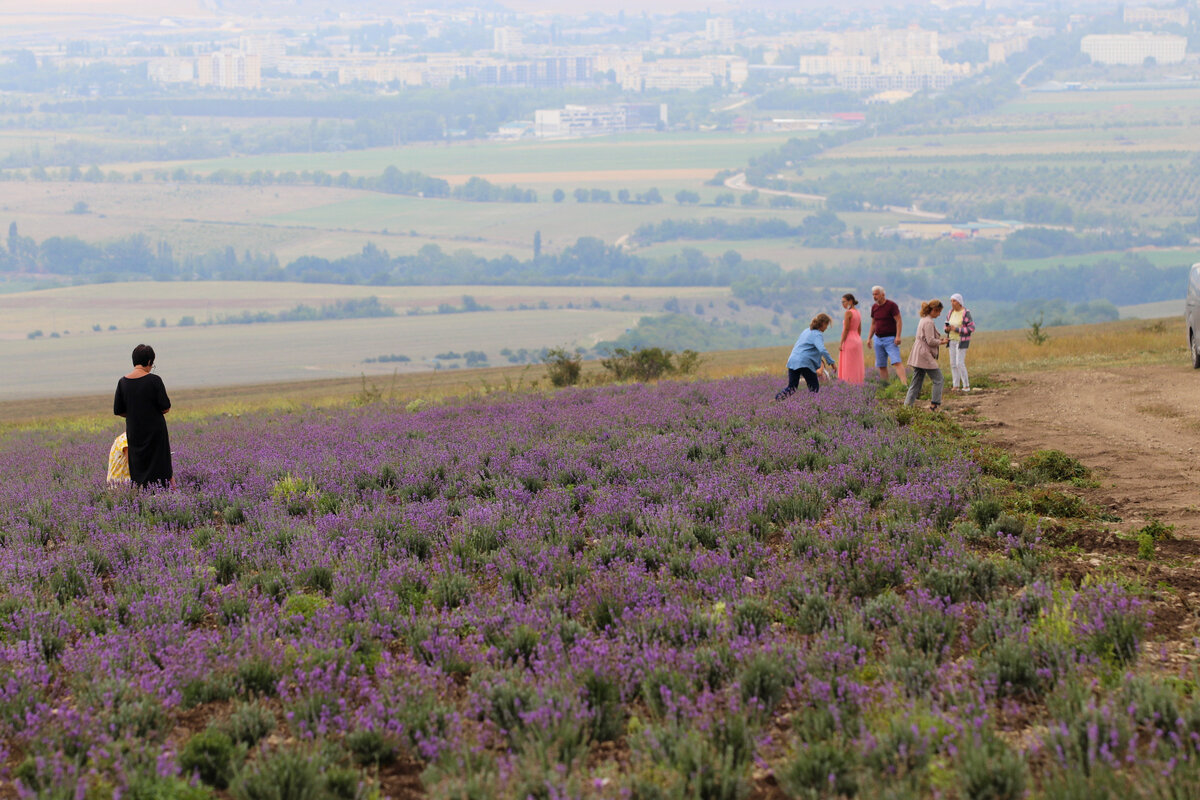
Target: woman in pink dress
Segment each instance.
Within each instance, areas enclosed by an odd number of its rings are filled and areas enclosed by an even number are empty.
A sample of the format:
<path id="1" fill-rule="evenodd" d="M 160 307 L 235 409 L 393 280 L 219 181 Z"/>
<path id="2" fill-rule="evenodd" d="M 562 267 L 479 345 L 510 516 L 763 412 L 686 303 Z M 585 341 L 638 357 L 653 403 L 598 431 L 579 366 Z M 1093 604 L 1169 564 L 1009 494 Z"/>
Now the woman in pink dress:
<path id="1" fill-rule="evenodd" d="M 845 311 L 838 364 L 838 378 L 843 381 L 858 384 L 863 383 L 865 370 L 861 334 L 861 316 L 856 307 L 859 303 L 851 292 L 842 297 L 842 305 Z"/>

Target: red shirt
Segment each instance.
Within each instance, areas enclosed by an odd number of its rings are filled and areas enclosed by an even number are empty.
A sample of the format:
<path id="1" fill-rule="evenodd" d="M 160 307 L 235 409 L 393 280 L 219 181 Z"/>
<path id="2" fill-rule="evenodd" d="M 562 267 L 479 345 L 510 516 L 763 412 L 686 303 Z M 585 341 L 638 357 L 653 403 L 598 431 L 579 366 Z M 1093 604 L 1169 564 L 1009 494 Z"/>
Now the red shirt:
<path id="1" fill-rule="evenodd" d="M 897 304 L 891 300 L 886 300 L 881 304 L 873 304 L 871 311 L 871 317 L 874 322 L 874 335 L 882 337 L 895 336 L 897 332 L 897 328 L 895 318 L 900 316 L 900 310 Z"/>

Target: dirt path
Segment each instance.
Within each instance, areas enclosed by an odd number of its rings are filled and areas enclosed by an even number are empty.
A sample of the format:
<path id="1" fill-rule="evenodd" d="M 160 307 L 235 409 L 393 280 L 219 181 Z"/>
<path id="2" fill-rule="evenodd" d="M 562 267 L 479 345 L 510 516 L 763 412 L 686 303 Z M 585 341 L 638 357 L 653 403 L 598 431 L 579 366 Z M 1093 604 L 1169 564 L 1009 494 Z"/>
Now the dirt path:
<path id="1" fill-rule="evenodd" d="M 1037 449 L 1060 449 L 1092 468 L 1102 488 L 1088 494 L 1093 501 L 1107 503 L 1122 520 L 1121 529 L 1140 527 L 1153 517 L 1176 526 L 1178 536 L 1200 541 L 1200 373 L 1183 364 L 1167 366 L 1123 367 L 1106 370 L 1064 370 L 1000 376 L 1001 388 L 948 399 L 946 409 L 970 427 L 985 429 L 990 439 L 1021 458 Z"/>

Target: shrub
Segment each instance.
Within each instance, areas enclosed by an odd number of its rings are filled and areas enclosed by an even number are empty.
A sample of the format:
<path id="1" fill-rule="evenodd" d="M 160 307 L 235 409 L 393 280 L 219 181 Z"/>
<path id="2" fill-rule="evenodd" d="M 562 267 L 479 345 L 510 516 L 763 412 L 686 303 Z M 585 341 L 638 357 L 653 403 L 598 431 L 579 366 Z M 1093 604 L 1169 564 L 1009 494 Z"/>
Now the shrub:
<path id="1" fill-rule="evenodd" d="M 986 529 L 986 533 L 993 537 L 999 534 L 1004 534 L 1019 537 L 1025 532 L 1025 525 L 1020 518 L 1010 514 L 1005 513 L 998 516 Z"/>
<path id="2" fill-rule="evenodd" d="M 437 607 L 445 609 L 458 607 L 469 599 L 472 585 L 469 577 L 460 573 L 443 573 L 435 578 L 431 583 L 429 593 L 432 600 Z"/>
<path id="3" fill-rule="evenodd" d="M 1137 541 L 1138 545 L 1137 554 L 1138 558 L 1144 560 L 1154 560 L 1156 544 L 1154 537 L 1149 534 L 1143 532 L 1138 534 Z"/>
<path id="4" fill-rule="evenodd" d="M 287 748 L 263 754 L 245 767 L 231 788 L 231 794 L 238 800 L 321 800 L 326 785 L 321 772 L 322 760 L 315 754 L 299 748 Z"/>
<path id="5" fill-rule="evenodd" d="M 546 365 L 549 379 L 554 386 L 558 387 L 571 386 L 577 384 L 580 378 L 582 369 L 582 353 L 577 349 L 574 354 L 569 353 L 565 348 L 559 347 L 547 350 L 541 361 Z"/>
<path id="6" fill-rule="evenodd" d="M 1075 478 L 1086 479 L 1091 476 L 1091 471 L 1080 462 L 1060 450 L 1038 450 L 1028 457 L 1022 464 L 1023 469 L 1037 480 L 1045 482 L 1068 482 Z"/>
<path id="7" fill-rule="evenodd" d="M 733 613 L 733 622 L 739 632 L 744 635 L 762 634 L 769 630 L 772 618 L 771 610 L 761 599 L 750 597 L 740 602 Z"/>
<path id="8" fill-rule="evenodd" d="M 616 681 L 591 671 L 586 676 L 583 681 L 586 702 L 593 715 L 590 724 L 591 739 L 600 742 L 613 741 L 621 736 L 625 728 L 626 714 L 621 702 L 620 688 Z"/>
<path id="9" fill-rule="evenodd" d="M 276 686 L 280 676 L 273 666 L 263 658 L 252 658 L 239 663 L 237 670 L 238 681 L 241 685 L 243 694 L 254 695 L 273 696 L 276 692 Z"/>
<path id="10" fill-rule="evenodd" d="M 1080 518 L 1088 516 L 1088 506 L 1085 500 L 1080 496 L 1051 489 L 1042 489 L 1032 493 L 1029 499 L 1032 510 L 1036 513 L 1052 517 L 1067 518 Z"/>
<path id="11" fill-rule="evenodd" d="M 833 621 L 834 602 L 827 593 L 808 592 L 798 587 L 789 591 L 787 598 L 789 605 L 793 612 L 789 620 L 791 627 L 798 633 L 805 635 L 814 634 L 832 625 Z"/>
<path id="12" fill-rule="evenodd" d="M 219 606 L 219 612 L 221 619 L 224 624 L 229 625 L 248 615 L 250 608 L 248 598 L 237 596 L 223 598 Z"/>
<path id="13" fill-rule="evenodd" d="M 242 524 L 245 520 L 245 514 L 244 509 L 241 504 L 231 504 L 225 508 L 222 513 L 222 517 L 226 524 L 231 525 Z"/>
<path id="14" fill-rule="evenodd" d="M 205 703 L 228 699 L 233 696 L 233 688 L 227 676 L 221 675 L 213 675 L 208 679 L 195 679 L 184 685 L 181 690 L 181 705 L 185 708 L 191 708 Z"/>
<path id="15" fill-rule="evenodd" d="M 333 577 L 332 570 L 325 566 L 314 565 L 303 570 L 299 575 L 297 581 L 299 585 L 311 591 L 318 591 L 327 596 L 332 593 L 333 583 Z"/>
<path id="16" fill-rule="evenodd" d="M 974 501 L 971 505 L 969 511 L 969 517 L 982 529 L 987 529 L 1002 513 L 1003 507 L 1000 501 L 994 498 L 985 498 Z"/>
<path id="17" fill-rule="evenodd" d="M 239 703 L 222 727 L 234 743 L 251 747 L 267 736 L 276 726 L 275 714 L 265 706 L 256 701 L 247 703 Z"/>
<path id="18" fill-rule="evenodd" d="M 655 775 L 656 779 L 640 785 L 641 779 L 635 774 L 633 790 L 634 797 L 666 797 L 697 798 L 701 800 L 742 800 L 750 791 L 748 768 L 754 751 L 753 730 L 744 716 L 728 712 L 703 731 L 689 724 L 675 723 L 649 727 L 644 738 L 636 743 L 642 760 L 665 767 L 671 772 L 667 775 Z M 662 783 L 666 783 L 672 788 L 664 793 Z"/>
<path id="19" fill-rule="evenodd" d="M 1024 797 L 1027 783 L 1027 769 L 1023 759 L 1002 741 L 989 736 L 983 743 L 966 745 L 960 748 L 960 756 L 957 771 L 958 781 L 963 797 L 972 800 L 1019 800 Z"/>
<path id="20" fill-rule="evenodd" d="M 307 620 L 311 618 L 316 611 L 328 607 L 329 600 L 323 596 L 306 594 L 295 594 L 287 597 L 280 611 L 281 616 L 286 618 L 298 615 Z"/>
<path id="21" fill-rule="evenodd" d="M 805 747 L 797 749 L 778 774 L 779 781 L 790 796 L 815 800 L 828 797 L 855 797 L 859 787 L 854 773 L 857 766 L 857 759 L 853 749 L 831 741 L 815 741 Z"/>
<path id="22" fill-rule="evenodd" d="M 218 789 L 226 789 L 236 772 L 237 749 L 229 736 L 217 728 L 209 727 L 189 739 L 179 755 L 179 766 L 186 775 L 196 774 L 202 782 Z"/>
<path id="23" fill-rule="evenodd" d="M 390 739 L 381 732 L 374 730 L 361 729 L 352 732 L 345 737 L 345 746 L 359 766 L 380 766 L 392 763 L 396 757 L 396 746 Z"/>
<path id="24" fill-rule="evenodd" d="M 738 681 L 741 687 L 743 701 L 757 700 L 765 713 L 769 713 L 778 705 L 794 682 L 794 673 L 781 655 L 766 653 L 758 653 L 747 662 L 740 672 Z"/>
<path id="25" fill-rule="evenodd" d="M 236 552 L 224 551 L 218 554 L 213 562 L 214 577 L 217 582 L 226 586 L 236 580 L 242 569 L 241 557 Z"/>
<path id="26" fill-rule="evenodd" d="M 627 349 L 622 347 L 613 349 L 610 356 L 601 360 L 602 367 L 611 372 L 616 380 L 635 380 L 644 382 L 654 380 L 669 374 L 683 374 L 694 370 L 699 362 L 699 355 L 691 351 L 686 351 L 678 356 L 672 351 L 656 347 Z M 673 362 L 677 357 L 679 363 Z"/>

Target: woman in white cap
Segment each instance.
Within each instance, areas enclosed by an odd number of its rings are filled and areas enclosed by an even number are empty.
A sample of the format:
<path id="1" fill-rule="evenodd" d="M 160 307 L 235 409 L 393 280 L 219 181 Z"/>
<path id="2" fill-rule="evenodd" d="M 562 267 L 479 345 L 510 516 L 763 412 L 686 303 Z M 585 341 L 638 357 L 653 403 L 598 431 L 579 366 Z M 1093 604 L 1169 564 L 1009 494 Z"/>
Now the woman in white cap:
<path id="1" fill-rule="evenodd" d="M 960 389 L 965 392 L 970 392 L 968 372 L 965 363 L 965 357 L 975 325 L 971 313 L 964 305 L 962 294 L 956 293 L 951 295 L 951 311 L 947 319 L 945 330 L 949 338 L 949 348 L 952 379 L 952 390 Z"/>

